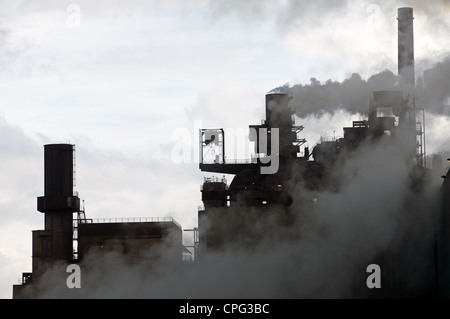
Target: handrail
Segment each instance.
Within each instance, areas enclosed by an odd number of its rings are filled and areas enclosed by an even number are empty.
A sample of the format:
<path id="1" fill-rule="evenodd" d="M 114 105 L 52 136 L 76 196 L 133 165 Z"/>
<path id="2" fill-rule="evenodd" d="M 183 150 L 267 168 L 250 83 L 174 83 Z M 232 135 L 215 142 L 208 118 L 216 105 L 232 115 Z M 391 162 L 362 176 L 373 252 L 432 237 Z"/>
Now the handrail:
<path id="1" fill-rule="evenodd" d="M 225 162 L 219 162 L 219 163 L 211 159 L 212 160 L 207 159 L 207 160 L 204 159 L 202 163 L 203 164 L 217 164 L 221 165 L 226 164 L 251 164 L 253 160 L 249 159 L 226 159 Z"/>
<path id="2" fill-rule="evenodd" d="M 181 226 L 176 220 L 171 217 L 126 217 L 122 218 L 99 218 L 91 219 L 93 223 L 126 223 L 151 222 L 172 222 L 174 223 L 181 228 Z"/>

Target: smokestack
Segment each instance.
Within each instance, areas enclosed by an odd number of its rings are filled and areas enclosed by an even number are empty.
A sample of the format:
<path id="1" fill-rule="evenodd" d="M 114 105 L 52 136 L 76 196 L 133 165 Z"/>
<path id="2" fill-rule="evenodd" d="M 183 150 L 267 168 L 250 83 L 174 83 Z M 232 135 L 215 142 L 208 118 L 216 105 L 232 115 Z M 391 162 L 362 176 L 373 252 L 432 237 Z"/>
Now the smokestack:
<path id="1" fill-rule="evenodd" d="M 414 49 L 413 14 L 413 8 L 405 7 L 398 9 L 398 65 L 399 85 L 411 89 L 415 87 L 414 53 Z"/>
<path id="2" fill-rule="evenodd" d="M 73 163 L 74 145 L 68 144 L 51 144 L 45 145 L 44 188 L 44 196 L 38 197 L 37 206 L 39 212 L 45 213 L 45 230 L 34 231 L 33 246 L 33 268 L 42 266 L 46 263 L 53 262 L 60 260 L 70 261 L 73 256 L 73 212 L 78 212 L 80 208 L 80 201 L 78 197 L 73 195 Z"/>

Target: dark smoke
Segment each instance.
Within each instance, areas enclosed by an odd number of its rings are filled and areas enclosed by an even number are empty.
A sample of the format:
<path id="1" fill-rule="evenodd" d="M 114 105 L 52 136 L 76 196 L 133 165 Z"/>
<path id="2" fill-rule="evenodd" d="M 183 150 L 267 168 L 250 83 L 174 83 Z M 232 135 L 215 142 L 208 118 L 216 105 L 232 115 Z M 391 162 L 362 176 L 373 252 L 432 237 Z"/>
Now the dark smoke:
<path id="1" fill-rule="evenodd" d="M 329 80 L 323 84 L 315 78 L 310 78 L 310 84 L 304 85 L 294 85 L 290 90 L 293 96 L 292 104 L 298 117 L 303 118 L 312 115 L 319 117 L 325 114 L 332 114 L 338 110 L 342 109 L 351 114 L 363 114 L 367 113 L 368 107 L 368 102 L 372 91 L 381 90 L 390 90 L 394 89 L 397 78 L 392 72 L 386 70 L 372 76 L 367 80 L 363 80 L 359 74 L 355 73 L 341 83 L 335 81 Z"/>
<path id="2" fill-rule="evenodd" d="M 328 80 L 323 84 L 315 78 L 310 78 L 310 83 L 304 85 L 300 84 L 294 85 L 290 88 L 293 98 L 291 102 L 298 117 L 305 118 L 311 115 L 318 117 L 327 114 L 333 114 L 339 110 L 343 110 L 351 114 L 367 114 L 369 100 L 373 91 L 388 90 L 399 90 L 397 85 L 398 77 L 392 72 L 387 69 L 370 77 L 366 80 L 362 79 L 359 74 L 354 73 L 348 78 L 341 82 Z M 425 112 L 440 115 L 450 115 L 450 57 L 446 57 L 443 61 L 437 63 L 432 67 L 424 71 L 417 81 L 417 102 L 416 106 L 425 108 Z"/>
<path id="3" fill-rule="evenodd" d="M 418 92 L 417 94 L 419 106 L 424 107 L 427 112 L 448 116 L 450 115 L 450 57 L 446 57 L 443 61 L 437 63 L 431 68 L 424 71 L 423 76 L 418 79 Z"/>

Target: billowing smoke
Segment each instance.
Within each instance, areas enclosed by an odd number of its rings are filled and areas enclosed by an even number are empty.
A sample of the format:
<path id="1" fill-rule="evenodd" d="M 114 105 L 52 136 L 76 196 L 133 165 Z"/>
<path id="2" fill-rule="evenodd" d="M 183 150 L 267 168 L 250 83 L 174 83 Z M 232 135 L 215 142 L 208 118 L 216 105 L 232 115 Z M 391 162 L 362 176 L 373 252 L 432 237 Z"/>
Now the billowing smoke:
<path id="1" fill-rule="evenodd" d="M 405 278 L 401 283 L 406 291 L 420 287 L 422 293 L 432 291 L 435 278 L 435 223 L 439 205 L 440 178 L 409 169 L 405 162 L 404 141 L 386 136 L 377 140 L 368 139 L 355 150 L 342 155 L 335 163 L 329 177 L 334 187 L 314 191 L 297 182 L 291 189 L 293 203 L 289 208 L 276 206 L 271 207 L 266 217 L 254 218 L 258 213 L 257 208 L 235 208 L 241 211 L 239 222 L 248 224 L 246 229 L 260 236 L 258 241 L 249 246 L 248 241 L 254 235 L 233 233 L 233 243 L 193 263 L 172 262 L 163 251 L 157 251 L 161 259 L 155 260 L 155 251 L 145 251 L 138 262 L 116 253 L 98 255 L 91 253 L 81 263 L 81 289 L 69 289 L 66 285 L 67 274 L 65 265 L 56 266 L 45 274 L 38 286 L 39 296 L 45 298 L 331 298 L 364 297 L 370 294 L 366 284 L 368 266 L 372 264 L 380 265 L 385 279 L 400 274 Z M 386 70 L 364 80 L 356 73 L 341 83 L 329 81 L 323 84 L 314 79 L 307 85 L 298 85 L 291 87 L 296 114 L 301 117 L 320 116 L 341 109 L 353 114 L 366 112 L 371 91 L 395 89 L 397 78 L 392 72 Z M 447 114 L 449 88 L 446 84 L 450 58 L 423 72 L 423 93 L 431 111 L 438 114 Z M 288 227 L 279 227 L 272 217 L 287 211 L 296 221 Z M 232 230 L 237 220 L 228 217 L 223 219 L 224 226 Z"/>
<path id="2" fill-rule="evenodd" d="M 443 115 L 447 116 L 450 115 L 450 57 L 446 57 L 443 61 L 437 63 L 431 68 L 424 71 L 423 76 L 418 78 L 418 88 L 417 97 L 419 106 L 424 107 L 427 112 L 434 113 L 438 115 Z"/>
<path id="3" fill-rule="evenodd" d="M 277 227 L 272 218 L 249 219 L 249 229 L 264 235 L 256 246 L 232 245 L 192 264 L 169 263 L 167 259 L 156 261 L 152 258 L 155 252 L 149 251 L 144 254 L 141 262 L 131 262 L 127 258 L 115 253 L 98 256 L 94 254 L 87 256 L 82 266 L 81 289 L 69 289 L 65 286 L 67 275 L 64 266 L 56 267 L 41 278 L 40 297 L 49 298 L 273 298 L 340 298 L 353 297 L 356 289 L 359 297 L 364 297 L 368 290 L 366 286 L 367 266 L 371 264 L 379 264 L 385 274 L 393 270 L 385 267 L 384 260 L 391 252 L 395 258 L 395 272 L 407 273 L 414 264 L 414 275 L 408 283 L 409 287 L 426 286 L 430 281 L 427 271 L 433 261 L 433 243 L 438 183 L 430 183 L 422 192 L 414 188 L 414 177 L 405 165 L 402 149 L 388 138 L 375 143 L 366 143 L 352 153 L 347 154 L 345 161 L 338 162 L 332 177 L 339 181 L 338 189 L 314 192 L 297 183 L 292 192 L 294 200 L 288 211 L 296 217 L 296 222 L 288 228 Z M 236 231 L 234 243 L 244 243 L 248 238 L 248 234 L 242 237 Z M 274 215 L 283 213 L 284 208 L 274 206 L 270 213 Z M 257 212 L 245 207 L 242 218 Z M 234 220 L 225 218 L 224 223 Z M 318 199 L 312 203 L 311 198 Z"/>
<path id="4" fill-rule="evenodd" d="M 363 80 L 359 74 L 355 73 L 350 77 L 341 83 L 335 81 L 329 80 L 322 84 L 315 78 L 310 79 L 311 84 L 301 85 L 301 84 L 292 86 L 290 90 L 293 96 L 292 105 L 295 109 L 296 115 L 302 118 L 312 115 L 319 117 L 325 114 L 332 114 L 338 110 L 342 109 L 351 114 L 363 114 L 367 113 L 370 96 L 371 92 L 378 90 L 392 90 L 396 82 L 396 76 L 391 72 L 386 70 L 372 76 L 368 80 Z"/>
<path id="5" fill-rule="evenodd" d="M 447 25 L 448 22 L 447 15 L 450 10 L 450 1 L 446 0 L 437 0 L 430 3 L 418 0 L 405 0 L 400 3 L 396 2 L 381 0 L 354 1 L 350 0 L 320 0 L 312 2 L 306 1 L 287 0 L 276 3 L 272 1 L 259 1 L 255 0 L 243 2 L 236 0 L 223 1 L 217 0 L 209 0 L 209 10 L 212 17 L 219 18 L 234 15 L 242 19 L 246 24 L 266 18 L 275 17 L 277 25 L 281 31 L 285 31 L 290 28 L 301 26 L 308 27 L 312 25 L 317 26 L 325 25 L 329 23 L 331 19 L 338 17 L 343 17 L 347 19 L 352 10 L 356 11 L 361 14 L 366 14 L 375 6 L 379 7 L 382 12 L 387 12 L 394 11 L 399 7 L 413 7 L 415 12 L 420 14 L 429 16 L 433 22 L 438 22 L 443 25 Z"/>
<path id="6" fill-rule="evenodd" d="M 411 170 L 405 163 L 408 155 L 401 146 L 404 141 L 386 136 L 377 140 L 368 139 L 355 150 L 342 155 L 335 163 L 329 177 L 334 187 L 314 191 L 297 182 L 291 189 L 293 202 L 289 208 L 273 206 L 265 216 L 276 216 L 287 212 L 294 217 L 295 222 L 287 227 L 279 227 L 272 217 L 250 218 L 258 214 L 257 208 L 235 208 L 242 211 L 239 218 L 241 223 L 248 223 L 247 229 L 260 236 L 258 242 L 249 246 L 248 241 L 254 235 L 233 233 L 234 243 L 193 263 L 172 262 L 163 251 L 157 251 L 161 259 L 154 260 L 155 251 L 145 251 L 138 262 L 116 253 L 98 255 L 91 253 L 81 263 L 81 289 L 69 289 L 66 285 L 67 274 L 65 265 L 56 266 L 45 274 L 38 285 L 39 297 L 48 298 L 339 298 L 371 296 L 366 284 L 368 266 L 375 263 L 381 267 L 384 278 L 396 278 L 400 273 L 402 289 L 409 293 L 418 287 L 424 295 L 433 290 L 435 277 L 435 223 L 440 201 L 439 197 L 440 177 L 428 175 L 422 170 Z M 364 81 L 357 73 L 341 83 L 329 81 L 323 84 L 312 78 L 310 85 L 298 85 L 291 87 L 297 115 L 301 117 L 312 115 L 319 116 L 342 109 L 350 113 L 364 113 L 367 109 L 368 97 L 372 91 L 395 89 L 396 77 L 392 72 L 385 70 Z M 447 59 L 423 73 L 423 95 L 431 107 L 430 111 L 440 114 L 447 114 L 448 90 L 446 74 L 450 61 Z M 232 230 L 237 220 L 223 218 L 224 226 Z"/>
<path id="7" fill-rule="evenodd" d="M 366 81 L 359 74 L 354 73 L 348 78 L 341 82 L 327 80 L 324 84 L 315 78 L 310 78 L 310 83 L 305 85 L 299 84 L 291 86 L 290 90 L 293 96 L 292 105 L 295 109 L 296 115 L 301 118 L 305 118 L 311 115 L 318 117 L 327 114 L 333 114 L 340 109 L 350 114 L 367 114 L 368 108 L 368 102 L 373 91 L 392 90 L 399 90 L 397 85 L 398 78 L 394 73 L 388 70 L 385 70 L 369 77 Z M 422 76 L 418 77 L 417 84 L 417 107 L 424 108 L 427 113 L 432 113 L 438 115 L 450 115 L 450 57 L 446 57 L 443 61 L 437 63 L 432 67 L 424 71 Z"/>
<path id="8" fill-rule="evenodd" d="M 422 179 L 423 172 L 408 169 L 402 147 L 405 141 L 382 137 L 379 141 L 368 141 L 335 163 L 329 178 L 336 181 L 334 188 L 313 191 L 298 183 L 291 189 L 293 202 L 289 208 L 273 206 L 269 210 L 269 215 L 284 214 L 286 209 L 296 219 L 288 228 L 278 227 L 272 218 L 247 219 L 249 229 L 258 234 L 264 234 L 256 244 L 248 246 L 248 234 L 242 236 L 236 231 L 233 245 L 208 255 L 192 264 L 174 263 L 164 256 L 164 251 L 159 251 L 160 259 L 154 260 L 154 251 L 143 252 L 141 261 L 132 261 L 117 253 L 89 254 L 81 264 L 81 289 L 68 289 L 66 285 L 67 273 L 64 265 L 57 265 L 44 274 L 39 285 L 39 296 L 45 298 L 265 298 L 329 298 L 362 297 L 369 293 L 366 283 L 368 265 L 379 264 L 386 277 L 404 276 L 403 288 L 433 289 L 435 258 L 434 254 L 436 213 L 439 209 L 439 180 Z M 371 93 L 380 90 L 397 90 L 397 76 L 389 70 L 384 70 L 366 79 L 355 73 L 341 82 L 329 80 L 323 83 L 312 77 L 309 84 L 291 85 L 292 104 L 298 117 L 320 116 L 342 110 L 351 114 L 366 114 Z M 450 100 L 450 57 L 424 71 L 418 82 L 418 100 L 425 111 L 447 116 Z M 253 207 L 241 208 L 243 220 L 258 213 Z M 261 14 L 262 6 L 253 1 L 246 7 Z M 235 220 L 224 218 L 225 227 L 233 228 Z M 294 6 L 294 1 L 288 1 L 289 6 Z M 329 5 L 339 7 L 335 1 Z"/>

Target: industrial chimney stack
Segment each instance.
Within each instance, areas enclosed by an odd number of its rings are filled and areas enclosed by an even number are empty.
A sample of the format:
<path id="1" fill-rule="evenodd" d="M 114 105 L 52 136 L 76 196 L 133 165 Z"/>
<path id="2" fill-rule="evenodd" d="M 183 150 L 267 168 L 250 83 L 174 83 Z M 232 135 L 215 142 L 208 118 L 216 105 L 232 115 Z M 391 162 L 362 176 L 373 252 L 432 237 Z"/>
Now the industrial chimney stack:
<path id="1" fill-rule="evenodd" d="M 80 212 L 80 199 L 73 194 L 74 149 L 74 145 L 68 144 L 50 144 L 44 146 L 45 150 L 44 157 L 45 164 L 44 189 L 44 196 L 38 197 L 37 204 L 38 211 L 45 213 L 45 230 L 33 230 L 33 278 L 39 277 L 48 266 L 58 261 L 69 262 L 73 259 L 73 212 Z"/>
<path id="2" fill-rule="evenodd" d="M 414 89 L 415 85 L 414 51 L 413 12 L 413 8 L 405 7 L 398 9 L 398 68 L 399 82 L 400 86 L 408 90 Z"/>

